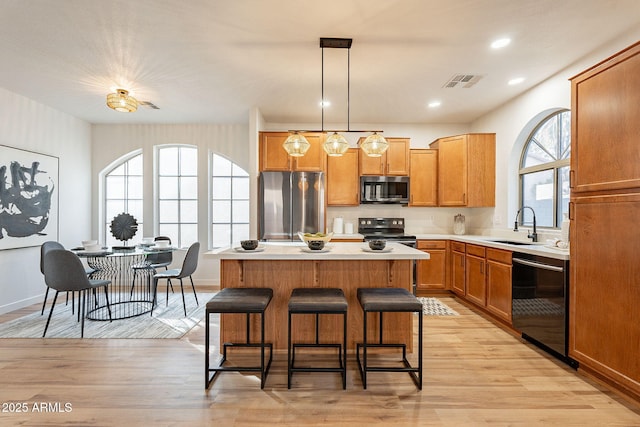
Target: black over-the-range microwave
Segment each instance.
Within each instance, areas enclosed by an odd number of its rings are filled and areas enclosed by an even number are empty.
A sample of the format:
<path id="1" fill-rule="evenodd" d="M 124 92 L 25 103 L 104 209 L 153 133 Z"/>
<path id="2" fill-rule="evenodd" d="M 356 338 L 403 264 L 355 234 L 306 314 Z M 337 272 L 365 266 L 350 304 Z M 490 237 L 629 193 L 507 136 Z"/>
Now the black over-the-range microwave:
<path id="1" fill-rule="evenodd" d="M 360 198 L 361 204 L 381 203 L 392 204 L 408 204 L 409 200 L 409 187 L 410 185 L 408 176 L 360 176 L 360 182 L 361 186 L 360 191 Z"/>

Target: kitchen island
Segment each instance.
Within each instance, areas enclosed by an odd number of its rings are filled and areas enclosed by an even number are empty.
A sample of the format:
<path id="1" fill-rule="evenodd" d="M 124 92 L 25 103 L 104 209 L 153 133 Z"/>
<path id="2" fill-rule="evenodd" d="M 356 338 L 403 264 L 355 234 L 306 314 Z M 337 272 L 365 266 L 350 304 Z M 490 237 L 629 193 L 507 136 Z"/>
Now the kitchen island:
<path id="1" fill-rule="evenodd" d="M 348 302 L 348 349 L 353 351 L 356 342 L 362 342 L 362 312 L 356 296 L 357 289 L 363 287 L 399 287 L 411 291 L 414 259 L 429 259 L 429 254 L 397 243 L 388 243 L 384 252 L 369 252 L 367 244 L 362 242 L 329 242 L 323 252 L 311 251 L 302 243 L 261 243 L 258 251 L 245 251 L 240 248 L 225 248 L 209 251 L 206 255 L 220 260 L 220 288 L 237 287 L 269 287 L 273 289 L 274 296 L 266 313 L 266 340 L 272 342 L 276 350 L 287 350 L 287 305 L 292 289 L 300 287 L 334 287 L 343 289 Z M 412 313 L 389 313 L 384 316 L 384 341 L 413 343 Z M 245 315 L 225 314 L 221 316 L 221 342 L 245 340 L 246 320 Z M 296 316 L 292 329 L 292 337 L 298 342 L 313 342 L 315 334 L 313 315 Z M 321 316 L 320 327 L 321 342 L 340 342 L 342 329 L 340 316 Z M 369 317 L 369 341 L 378 340 L 378 315 Z M 257 316 L 252 316 L 251 323 L 252 342 L 259 337 L 259 321 Z"/>

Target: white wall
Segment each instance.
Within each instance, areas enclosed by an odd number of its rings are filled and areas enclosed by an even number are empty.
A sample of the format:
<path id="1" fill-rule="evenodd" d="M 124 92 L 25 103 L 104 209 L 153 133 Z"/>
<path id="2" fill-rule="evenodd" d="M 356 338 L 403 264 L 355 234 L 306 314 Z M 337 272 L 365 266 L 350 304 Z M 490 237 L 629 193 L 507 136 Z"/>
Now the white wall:
<path id="1" fill-rule="evenodd" d="M 0 144 L 59 157 L 59 241 L 67 248 L 77 246 L 90 232 L 92 219 L 91 208 L 91 129 L 89 124 L 73 117 L 6 90 L 0 88 Z M 40 247 L 0 250 L 0 314 L 42 301 L 45 289 L 44 280 L 39 269 Z"/>
<path id="2" fill-rule="evenodd" d="M 154 146 L 166 144 L 188 144 L 198 147 L 198 221 L 200 225 L 198 229 L 198 239 L 201 244 L 201 253 L 209 249 L 209 181 L 209 157 L 211 151 L 224 156 L 248 171 L 252 170 L 256 161 L 250 153 L 250 141 L 249 126 L 242 124 L 190 124 L 186 125 L 92 125 L 93 138 L 92 170 L 95 177 L 115 160 L 135 150 L 142 150 L 144 174 L 146 178 L 154 175 L 147 172 L 153 170 Z M 200 256 L 197 272 L 192 276 L 197 284 L 209 285 L 218 283 L 219 275 L 219 263 L 211 258 Z M 145 178 L 144 190 L 144 214 L 145 234 L 149 236 L 156 234 L 157 230 L 153 231 L 154 217 L 154 205 L 153 182 Z M 99 197 L 94 197 L 92 204 L 92 217 L 96 219 L 92 224 L 92 236 L 101 240 L 100 225 L 97 220 L 99 216 Z M 174 256 L 173 268 L 180 268 L 185 252 L 176 252 Z M 92 184 L 93 194 L 98 194 L 99 183 L 97 179 Z"/>

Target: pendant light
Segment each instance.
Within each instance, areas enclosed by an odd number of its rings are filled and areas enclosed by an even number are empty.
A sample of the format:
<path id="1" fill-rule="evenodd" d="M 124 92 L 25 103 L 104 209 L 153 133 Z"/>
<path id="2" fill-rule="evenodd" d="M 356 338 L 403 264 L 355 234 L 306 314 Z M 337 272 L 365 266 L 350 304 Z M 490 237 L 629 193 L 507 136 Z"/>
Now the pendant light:
<path id="1" fill-rule="evenodd" d="M 349 146 L 347 140 L 340 134 L 335 132 L 326 139 L 323 147 L 326 153 L 330 156 L 341 156 L 348 150 Z"/>
<path id="2" fill-rule="evenodd" d="M 295 157 L 299 157 L 303 156 L 307 152 L 310 147 L 310 143 L 308 141 L 304 136 L 297 131 L 294 131 L 285 141 L 283 144 L 283 147 L 287 153 L 291 156 Z"/>
<path id="3" fill-rule="evenodd" d="M 360 147 L 364 153 L 368 156 L 373 157 L 381 157 L 383 153 L 387 150 L 389 145 L 385 138 L 381 135 L 376 132 L 372 133 L 374 134 L 368 136 L 360 145 Z"/>
<path id="4" fill-rule="evenodd" d="M 138 105 L 138 101 L 134 97 L 130 96 L 128 91 L 124 89 L 117 89 L 115 93 L 111 93 L 107 95 L 107 99 L 106 103 L 108 107 L 120 112 L 136 112 Z"/>
<path id="5" fill-rule="evenodd" d="M 388 149 L 388 142 L 378 133 L 383 131 L 363 130 L 350 130 L 350 50 L 352 43 L 352 38 L 323 38 L 320 38 L 320 47 L 322 50 L 322 67 L 321 71 L 322 77 L 322 94 L 321 102 L 322 110 L 321 131 L 305 130 L 308 132 L 322 132 L 320 133 L 333 132 L 325 140 L 323 147 L 328 156 L 342 156 L 350 148 L 347 140 L 340 132 L 352 133 L 373 132 L 373 134 L 367 137 L 360 147 L 366 155 L 373 157 L 379 157 Z M 347 130 L 324 130 L 324 109 L 326 105 L 324 95 L 324 48 L 332 48 L 347 49 Z M 291 134 L 283 144 L 284 149 L 292 156 L 303 156 L 310 146 L 309 142 L 298 131 L 290 130 Z"/>

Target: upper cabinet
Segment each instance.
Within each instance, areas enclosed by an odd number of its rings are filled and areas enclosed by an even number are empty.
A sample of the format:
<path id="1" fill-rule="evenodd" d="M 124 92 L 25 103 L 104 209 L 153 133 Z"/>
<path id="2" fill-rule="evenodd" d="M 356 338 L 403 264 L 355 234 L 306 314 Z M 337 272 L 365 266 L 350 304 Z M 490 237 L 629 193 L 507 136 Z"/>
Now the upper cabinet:
<path id="1" fill-rule="evenodd" d="M 431 148 L 438 150 L 438 192 L 439 206 L 491 207 L 495 205 L 495 134 L 490 132 L 485 134 L 468 134 L 449 137 L 439 139 L 430 144 Z"/>
<path id="2" fill-rule="evenodd" d="M 324 171 L 325 169 L 326 156 L 322 146 L 324 141 L 325 135 L 321 133 L 304 133 L 304 135 L 311 145 L 309 149 L 304 156 L 298 157 L 289 156 L 282 146 L 289 135 L 289 132 L 261 132 L 259 144 L 260 158 L 260 171 L 307 171 L 311 172 Z"/>
<path id="3" fill-rule="evenodd" d="M 327 205 L 332 206 L 358 206 L 360 202 L 359 191 L 358 158 L 360 149 L 355 148 L 350 148 L 343 156 L 327 156 L 327 173 L 326 175 Z"/>
<path id="4" fill-rule="evenodd" d="M 640 69 L 640 42 L 634 46 L 582 73 L 572 79 L 572 140 L 580 143 L 571 145 L 571 170 L 570 181 L 572 193 L 626 189 L 640 187 L 640 151 L 638 147 L 638 137 L 640 133 L 640 93 L 638 89 L 638 73 Z"/>
<path id="5" fill-rule="evenodd" d="M 437 173 L 438 151 L 427 149 L 412 149 L 410 152 L 410 197 L 409 206 L 437 206 L 438 202 L 437 197 Z"/>
<path id="6" fill-rule="evenodd" d="M 385 138 L 389 144 L 389 146 L 385 153 L 380 157 L 372 157 L 362 154 L 359 158 L 359 171 L 360 175 L 379 175 L 402 176 L 408 176 L 410 168 L 410 160 L 409 156 L 410 150 L 410 138 Z M 362 142 L 365 138 L 360 138 L 358 145 Z"/>

